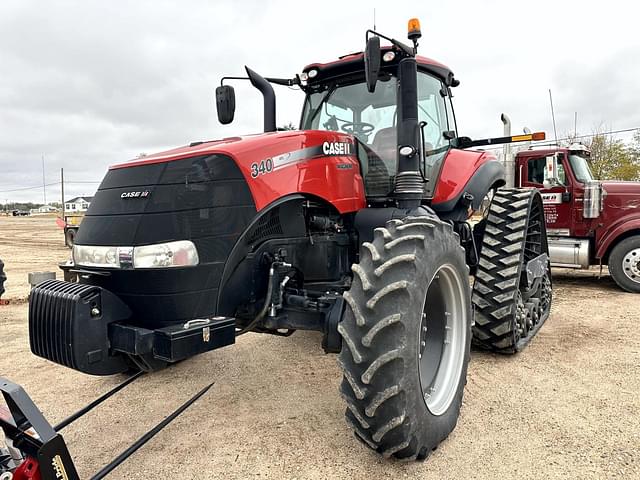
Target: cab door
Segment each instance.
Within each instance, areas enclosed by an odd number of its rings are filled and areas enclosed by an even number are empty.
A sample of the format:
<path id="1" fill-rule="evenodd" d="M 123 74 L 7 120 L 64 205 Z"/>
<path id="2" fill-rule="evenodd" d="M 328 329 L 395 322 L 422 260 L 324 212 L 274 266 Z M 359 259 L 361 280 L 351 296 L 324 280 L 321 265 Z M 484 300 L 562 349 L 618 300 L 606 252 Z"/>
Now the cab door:
<path id="1" fill-rule="evenodd" d="M 559 183 L 550 185 L 547 176 L 547 155 L 528 157 L 522 164 L 522 187 L 534 187 L 540 190 L 543 199 L 548 235 L 569 236 L 571 231 L 573 218 L 572 214 L 573 200 L 568 184 L 569 180 L 566 174 L 566 156 L 560 153 L 557 164 L 557 175 Z"/>

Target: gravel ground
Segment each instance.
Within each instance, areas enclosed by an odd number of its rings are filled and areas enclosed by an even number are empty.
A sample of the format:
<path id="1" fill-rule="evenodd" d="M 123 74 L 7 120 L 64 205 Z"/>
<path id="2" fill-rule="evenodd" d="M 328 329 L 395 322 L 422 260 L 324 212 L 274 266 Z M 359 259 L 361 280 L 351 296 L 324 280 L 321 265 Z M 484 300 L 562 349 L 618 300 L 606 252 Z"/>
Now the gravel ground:
<path id="1" fill-rule="evenodd" d="M 215 382 L 214 388 L 113 473 L 110 478 L 150 479 L 155 478 L 203 479 L 286 478 L 308 479 L 347 478 L 537 479 L 542 478 L 618 479 L 640 478 L 640 345 L 637 324 L 640 313 L 640 297 L 620 291 L 608 276 L 598 280 L 596 272 L 558 271 L 554 274 L 555 300 L 550 318 L 530 346 L 518 356 L 507 357 L 478 352 L 472 354 L 461 417 L 455 431 L 425 463 L 405 463 L 382 460 L 356 441 L 343 420 L 344 405 L 338 394 L 340 376 L 335 357 L 322 352 L 318 333 L 300 332 L 288 338 L 251 334 L 240 337 L 237 344 L 190 359 L 166 370 L 142 378 L 63 432 L 82 477 L 88 477 L 207 383 Z M 28 271 L 51 270 L 69 254 L 52 217 L 14 218 L 0 216 L 0 256 L 7 264 L 9 305 L 0 306 L 0 374 L 22 384 L 52 423 L 56 422 L 121 381 L 123 377 L 88 377 L 31 355 L 27 332 L 26 275 Z"/>

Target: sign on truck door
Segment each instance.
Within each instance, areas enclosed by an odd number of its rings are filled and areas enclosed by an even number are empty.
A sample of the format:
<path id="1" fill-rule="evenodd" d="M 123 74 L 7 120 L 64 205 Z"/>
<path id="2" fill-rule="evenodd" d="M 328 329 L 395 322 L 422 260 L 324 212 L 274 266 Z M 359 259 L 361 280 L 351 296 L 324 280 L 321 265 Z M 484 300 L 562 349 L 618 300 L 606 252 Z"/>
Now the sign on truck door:
<path id="1" fill-rule="evenodd" d="M 523 187 L 534 187 L 540 190 L 542 194 L 548 233 L 552 235 L 569 235 L 571 231 L 573 218 L 572 213 L 573 199 L 571 193 L 565 164 L 566 160 L 565 156 L 561 154 L 558 159 L 557 166 L 557 175 L 558 183 L 549 185 L 549 174 L 547 173 L 548 155 L 530 157 L 523 163 L 521 173 L 521 182 Z"/>

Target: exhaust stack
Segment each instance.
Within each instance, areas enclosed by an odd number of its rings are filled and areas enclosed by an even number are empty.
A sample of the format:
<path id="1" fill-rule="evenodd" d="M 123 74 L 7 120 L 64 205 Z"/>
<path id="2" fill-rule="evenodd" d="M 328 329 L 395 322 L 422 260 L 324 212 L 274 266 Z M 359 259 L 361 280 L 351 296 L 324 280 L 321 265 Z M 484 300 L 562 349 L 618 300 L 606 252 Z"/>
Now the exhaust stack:
<path id="1" fill-rule="evenodd" d="M 256 72 L 245 66 L 247 74 L 252 85 L 262 93 L 264 101 L 264 132 L 271 132 L 276 131 L 276 103 L 274 90 L 267 80 Z"/>

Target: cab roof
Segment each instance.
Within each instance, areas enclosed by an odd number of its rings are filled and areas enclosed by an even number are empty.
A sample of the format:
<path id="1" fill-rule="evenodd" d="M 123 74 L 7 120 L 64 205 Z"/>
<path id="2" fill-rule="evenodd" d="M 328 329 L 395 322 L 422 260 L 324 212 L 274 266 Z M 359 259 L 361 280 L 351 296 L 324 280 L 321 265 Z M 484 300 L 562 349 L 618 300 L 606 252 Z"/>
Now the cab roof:
<path id="1" fill-rule="evenodd" d="M 308 74 L 311 70 L 317 70 L 316 76 L 307 80 L 307 84 L 311 86 L 316 83 L 321 83 L 329 78 L 342 77 L 364 70 L 364 52 L 356 52 L 345 55 L 334 61 L 326 63 L 313 63 L 304 67 L 303 72 Z M 451 86 L 454 76 L 453 72 L 446 66 L 432 59 L 418 55 L 416 58 L 418 65 L 418 69 L 439 77 L 446 84 Z M 398 61 L 401 57 L 399 50 L 392 46 L 382 46 L 381 51 L 382 56 L 388 51 L 392 51 L 397 54 L 394 59 L 388 62 L 382 61 L 381 67 L 397 65 Z"/>

